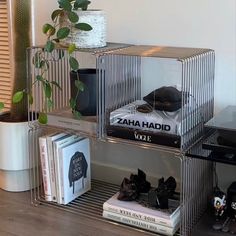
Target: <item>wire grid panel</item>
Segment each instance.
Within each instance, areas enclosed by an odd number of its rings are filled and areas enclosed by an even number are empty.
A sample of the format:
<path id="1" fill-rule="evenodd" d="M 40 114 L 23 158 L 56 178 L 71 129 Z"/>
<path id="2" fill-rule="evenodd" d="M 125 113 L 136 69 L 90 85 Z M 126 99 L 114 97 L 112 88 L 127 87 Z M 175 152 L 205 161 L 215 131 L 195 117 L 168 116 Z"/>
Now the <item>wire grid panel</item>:
<path id="1" fill-rule="evenodd" d="M 141 84 L 140 57 L 135 57 L 107 55 L 101 55 L 98 61 L 99 75 L 99 99 L 101 103 L 99 114 L 100 119 L 99 121 L 101 128 L 100 133 L 100 137 L 104 137 L 106 130 L 106 120 L 109 119 L 107 116 L 109 112 L 124 105 L 137 99 L 141 99 Z"/>
<path id="2" fill-rule="evenodd" d="M 42 112 L 48 113 L 49 111 L 58 110 L 69 106 L 69 101 L 71 97 L 70 80 L 70 73 L 71 69 L 69 65 L 69 55 L 66 48 L 59 48 L 55 49 L 52 53 L 48 53 L 41 47 L 32 47 L 27 50 L 28 84 L 27 92 L 33 95 L 33 104 L 29 104 L 29 111 L 37 113 Z M 79 69 L 97 69 L 97 61 L 100 55 L 112 50 L 116 50 L 120 48 L 128 47 L 129 45 L 125 44 L 113 43 L 107 43 L 107 46 L 102 48 L 86 49 L 80 49 L 76 50 L 72 56 L 78 60 L 79 64 Z M 50 83 L 51 83 L 52 91 L 51 100 L 54 102 L 48 106 L 47 105 L 48 100 L 46 98 L 44 94 L 45 89 L 42 82 L 42 77 Z M 34 120 L 30 113 L 29 112 L 29 122 Z M 62 88 L 60 89 L 54 85 L 54 81 Z M 30 125 L 38 125 L 34 122 L 30 122 Z M 99 101 L 97 98 L 97 107 L 99 107 Z M 43 62 L 44 66 L 41 66 Z M 44 60 L 44 62 L 40 61 Z M 98 74 L 97 79 L 98 81 Z"/>
<path id="3" fill-rule="evenodd" d="M 69 129 L 65 129 L 54 126 L 43 126 L 38 123 L 36 116 L 41 112 L 47 112 L 63 108 L 69 106 L 70 92 L 70 69 L 68 61 L 69 57 L 66 48 L 58 48 L 53 51 L 53 53 L 46 53 L 42 47 L 33 47 L 28 49 L 27 50 L 27 57 L 28 85 L 27 92 L 32 93 L 33 97 L 33 103 L 29 105 L 29 111 L 28 115 L 29 125 L 31 128 L 29 132 L 29 141 L 31 145 L 29 145 L 30 163 L 35 167 L 31 173 L 31 181 L 32 187 L 31 196 L 32 202 L 37 204 L 44 200 L 44 194 L 42 186 L 42 178 L 39 151 L 39 143 L 38 138 L 43 135 L 51 131 L 58 131 L 75 134 L 91 138 L 90 134 L 83 131 Z M 130 45 L 115 43 L 107 43 L 107 47 L 90 49 L 80 49 L 76 51 L 73 56 L 77 58 L 79 62 L 79 68 L 97 68 L 97 61 L 99 56 L 110 50 L 116 50 L 123 47 L 127 47 Z M 55 86 L 52 86 L 52 100 L 54 101 L 51 107 L 45 110 L 45 103 L 46 101 L 43 92 L 44 88 L 40 82 L 41 79 L 38 75 L 43 75 L 44 79 L 50 82 L 54 81 L 60 85 L 61 89 Z M 44 59 L 48 63 L 46 71 L 45 69 L 36 63 L 40 63 L 40 58 Z"/>
<path id="4" fill-rule="evenodd" d="M 180 115 L 180 124 L 176 132 L 181 138 L 180 150 L 185 151 L 191 145 L 199 139 L 203 133 L 203 124 L 213 116 L 213 102 L 214 74 L 214 51 L 207 49 L 183 48 L 169 48 L 153 46 L 133 46 L 119 50 L 108 52 L 100 58 L 98 67 L 102 75 L 100 82 L 100 89 L 104 91 L 101 92 L 102 110 L 100 115 L 103 120 L 101 120 L 102 126 L 101 133 L 103 138 L 107 138 L 106 128 L 110 123 L 110 112 L 129 104 L 137 100 L 142 100 L 143 97 L 152 91 L 155 93 L 156 89 L 165 86 L 170 86 L 175 87 L 182 92 L 182 103 Z M 170 118 L 170 114 L 163 112 L 163 114 Z M 157 133 L 160 131 L 153 131 Z"/>
<path id="5" fill-rule="evenodd" d="M 181 173 L 181 177 L 182 181 L 181 200 L 182 207 L 181 208 L 182 212 L 181 217 L 181 236 L 190 236 L 193 228 L 196 224 L 207 208 L 208 201 L 210 196 L 212 192 L 213 184 L 213 163 L 209 161 L 194 159 L 183 156 L 182 163 Z"/>
<path id="6" fill-rule="evenodd" d="M 181 59 L 183 76 L 182 79 L 182 90 L 189 93 L 190 98 L 182 97 L 183 104 L 187 103 L 186 99 L 192 99 L 195 106 L 195 110 L 190 107 L 185 107 L 188 109 L 182 109 L 182 118 L 187 117 L 189 118 L 183 124 L 181 133 L 185 135 L 182 136 L 182 147 L 184 151 L 187 147 L 191 145 L 203 135 L 204 123 L 213 117 L 214 103 L 214 81 L 215 59 L 215 55 L 213 50 L 209 50 L 204 52 L 197 55 L 192 56 L 185 59 Z M 191 128 L 194 127 L 194 129 Z"/>

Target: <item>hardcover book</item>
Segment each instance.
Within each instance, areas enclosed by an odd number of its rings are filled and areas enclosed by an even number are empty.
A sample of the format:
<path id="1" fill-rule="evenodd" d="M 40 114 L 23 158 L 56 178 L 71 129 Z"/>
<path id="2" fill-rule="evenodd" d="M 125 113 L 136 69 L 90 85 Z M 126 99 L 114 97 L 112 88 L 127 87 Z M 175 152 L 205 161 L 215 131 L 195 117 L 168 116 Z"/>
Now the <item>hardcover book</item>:
<path id="1" fill-rule="evenodd" d="M 59 161 L 60 171 L 59 175 L 61 176 L 61 186 L 62 204 L 67 204 L 79 196 L 91 189 L 91 182 L 90 159 L 90 149 L 89 138 L 84 138 L 86 139 L 79 140 L 65 146 L 59 148 L 59 155 L 58 157 Z"/>
<path id="2" fill-rule="evenodd" d="M 65 128 L 76 130 L 87 133 L 91 135 L 96 136 L 97 134 L 97 123 L 96 116 L 82 116 L 81 119 L 76 119 L 73 114 L 71 110 L 72 109 L 67 107 L 59 110 L 56 110 L 47 114 L 48 120 L 48 125 L 50 125 Z"/>
<path id="3" fill-rule="evenodd" d="M 39 137 L 39 145 L 40 159 L 42 174 L 43 183 L 45 199 L 47 201 L 52 201 L 52 194 L 50 178 L 49 167 L 48 152 L 47 145 L 47 141 L 46 136 L 43 136 Z"/>
<path id="4" fill-rule="evenodd" d="M 181 136 L 175 135 L 170 134 L 160 133 L 149 131 L 136 129 L 128 128 L 117 126 L 116 126 L 111 125 L 107 126 L 107 135 L 110 136 L 114 137 L 142 142 L 151 143 L 162 145 L 165 145 L 173 147 L 179 148 L 181 144 Z"/>
<path id="5" fill-rule="evenodd" d="M 181 135 L 185 133 L 193 127 L 192 119 L 194 118 L 198 123 L 201 122 L 201 111 L 197 108 L 195 103 L 192 101 L 187 104 L 185 104 L 182 108 L 175 111 L 169 112 L 154 109 L 143 100 L 137 100 L 126 105 L 111 112 L 109 120 L 110 126 L 115 126 L 135 129 L 141 131 L 148 131 L 156 133 L 172 135 Z"/>
<path id="6" fill-rule="evenodd" d="M 170 236 L 174 235 L 178 228 L 178 226 L 174 227 L 175 228 L 168 227 L 158 224 L 152 223 L 138 219 L 139 218 L 134 218 L 127 216 L 108 211 L 103 211 L 103 217 L 114 221 L 122 223 L 140 228 L 151 231 L 157 233 L 161 233 L 161 234 Z"/>
<path id="7" fill-rule="evenodd" d="M 179 225 L 180 221 L 180 208 L 179 201 L 170 199 L 169 202 L 169 208 L 167 209 L 160 209 L 147 207 L 147 203 L 146 205 L 145 202 L 127 201 L 122 201 L 117 199 L 119 192 L 118 192 L 109 199 L 103 204 L 103 210 L 110 212 L 112 212 L 120 215 L 129 217 L 151 223 L 156 224 L 158 224 L 172 228 L 176 228 Z"/>
<path id="8" fill-rule="evenodd" d="M 83 138 L 82 137 L 75 135 L 69 134 L 67 135 L 62 137 L 52 142 L 53 148 L 54 163 L 55 169 L 56 185 L 57 199 L 57 203 L 62 204 L 64 196 L 62 196 L 61 185 L 61 178 L 59 162 L 59 148 L 62 148 L 63 146 L 67 146 L 67 145 L 79 140 Z"/>
<path id="9" fill-rule="evenodd" d="M 48 157 L 49 167 L 50 179 L 52 195 L 52 201 L 57 202 L 57 197 L 56 177 L 54 161 L 54 156 L 52 142 L 62 137 L 66 136 L 66 134 L 64 133 L 59 132 L 57 133 L 56 133 L 49 135 L 46 136 L 47 141 Z"/>

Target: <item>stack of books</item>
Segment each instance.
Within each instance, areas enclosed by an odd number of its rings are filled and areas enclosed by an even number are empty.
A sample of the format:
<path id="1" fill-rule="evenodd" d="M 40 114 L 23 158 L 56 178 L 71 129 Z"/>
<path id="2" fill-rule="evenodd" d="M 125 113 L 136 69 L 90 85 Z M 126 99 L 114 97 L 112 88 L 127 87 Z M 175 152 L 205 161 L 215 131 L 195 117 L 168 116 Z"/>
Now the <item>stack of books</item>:
<path id="1" fill-rule="evenodd" d="M 180 224 L 180 208 L 179 201 L 175 200 L 169 200 L 169 209 L 162 209 L 150 208 L 147 203 L 143 202 L 131 201 L 121 201 L 117 199 L 119 192 L 118 192 L 109 199 L 103 204 L 103 217 L 111 220 L 129 225 L 147 230 L 165 235 L 174 235 L 178 229 Z"/>
<path id="2" fill-rule="evenodd" d="M 58 132 L 57 132 L 39 137 L 39 145 L 40 157 L 43 181 L 45 200 L 50 201 L 56 202 L 60 204 L 67 204 L 79 196 L 91 189 L 90 156 L 90 143 L 88 138 L 85 138 L 75 135 Z"/>

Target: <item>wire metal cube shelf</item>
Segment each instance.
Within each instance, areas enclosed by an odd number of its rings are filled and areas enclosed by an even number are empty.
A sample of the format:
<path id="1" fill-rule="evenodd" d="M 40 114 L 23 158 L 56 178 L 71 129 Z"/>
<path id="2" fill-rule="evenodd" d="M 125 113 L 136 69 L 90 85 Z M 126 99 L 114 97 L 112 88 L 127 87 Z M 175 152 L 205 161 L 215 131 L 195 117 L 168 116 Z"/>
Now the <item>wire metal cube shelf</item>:
<path id="1" fill-rule="evenodd" d="M 101 117 L 100 123 L 101 127 L 100 133 L 102 138 L 113 141 L 117 138 L 125 139 L 133 143 L 132 140 L 136 142 L 140 140 L 142 145 L 151 147 L 154 143 L 160 146 L 170 146 L 179 149 L 181 152 L 186 150 L 202 136 L 204 123 L 210 119 L 213 115 L 214 97 L 214 51 L 210 49 L 184 48 L 170 47 L 147 46 L 132 46 L 116 51 L 107 52 L 99 58 L 100 90 L 101 88 L 100 97 L 101 107 L 99 116 Z M 147 104 L 152 107 L 152 112 L 148 114 L 141 114 L 137 109 L 143 102 L 144 98 L 151 95 L 155 99 L 159 95 L 155 94 L 158 88 L 171 87 L 178 89 L 181 93 L 181 108 L 175 113 L 171 112 L 159 111 L 155 108 L 156 101 L 154 100 L 152 104 Z M 165 122 L 169 124 L 168 128 L 170 132 L 165 132 Z"/>
<path id="2" fill-rule="evenodd" d="M 162 150 L 173 153 L 180 160 L 181 170 L 181 184 L 180 189 L 181 195 L 181 216 L 180 235 L 189 236 L 193 227 L 206 207 L 206 200 L 210 193 L 212 185 L 211 164 L 200 160 L 194 160 L 185 156 L 186 150 L 191 146 L 203 135 L 203 124 L 213 116 L 214 91 L 214 51 L 209 49 L 182 48 L 150 46 L 135 46 L 123 44 L 108 44 L 108 47 L 94 50 L 79 50 L 75 52 L 75 57 L 79 59 L 80 68 L 93 68 L 97 70 L 97 83 L 96 87 L 97 95 L 97 114 L 93 121 L 89 120 L 89 124 L 96 124 L 95 133 L 88 132 L 87 128 L 72 129 L 73 127 L 64 127 L 65 132 L 74 133 L 92 138 L 108 141 L 129 144 L 149 148 Z M 177 133 L 171 136 L 160 132 L 154 132 L 159 139 L 178 137 L 179 143 L 175 146 L 169 146 L 162 143 L 152 143 L 145 140 L 138 142 L 125 137 L 116 137 L 109 134 L 108 129 L 111 125 L 111 114 L 115 111 L 138 101 L 142 101 L 143 97 L 154 90 L 164 86 L 176 87 L 181 93 L 181 107 L 178 112 L 178 118 L 179 124 Z M 35 115 L 44 110 L 43 86 L 37 83 L 38 69 L 34 67 L 33 58 L 35 54 L 41 47 L 28 48 L 28 86 L 32 91 L 34 102 L 29 107 L 29 124 L 31 128 L 28 136 L 31 143 L 29 152 L 31 161 L 36 167 L 32 174 L 32 203 L 42 203 L 61 208 L 69 211 L 78 212 L 73 203 L 67 206 L 62 206 L 45 202 L 43 193 L 38 141 L 38 137 L 50 129 L 63 129 L 56 124 L 51 123 L 47 126 L 41 126 L 35 119 Z M 52 56 L 44 52 L 46 57 L 51 57 L 49 61 L 49 69 L 45 75 L 48 81 L 55 81 L 62 87 L 62 91 L 53 88 L 52 98 L 55 102 L 47 112 L 52 112 L 63 109 L 69 105 L 69 100 L 71 96 L 70 87 L 68 56 L 65 49 L 59 47 Z M 204 188 L 200 185 L 201 181 L 208 179 L 208 184 Z M 58 56 L 61 51 L 65 54 L 62 60 Z M 131 108 L 132 112 L 136 113 L 137 104 Z M 198 196 L 199 192 L 203 193 L 199 202 Z M 103 219 L 95 212 L 95 218 Z M 100 202 L 99 211 L 103 210 Z M 105 195 L 111 195 L 108 191 Z M 168 112 L 164 115 L 170 116 Z M 88 206 L 92 203 L 88 201 Z M 82 198 L 83 205 L 85 200 Z"/>

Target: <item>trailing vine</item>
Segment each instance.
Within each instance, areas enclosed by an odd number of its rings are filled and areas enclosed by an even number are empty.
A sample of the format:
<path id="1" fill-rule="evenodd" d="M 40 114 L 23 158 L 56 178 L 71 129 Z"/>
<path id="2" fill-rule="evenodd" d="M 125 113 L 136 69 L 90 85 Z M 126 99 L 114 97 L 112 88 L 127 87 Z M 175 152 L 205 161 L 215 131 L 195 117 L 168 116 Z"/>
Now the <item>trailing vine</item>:
<path id="1" fill-rule="evenodd" d="M 87 10 L 90 1 L 86 0 L 58 0 L 58 9 L 54 10 L 51 15 L 52 23 L 45 23 L 42 28 L 42 32 L 46 37 L 46 42 L 44 47 L 40 49 L 34 54 L 32 63 L 37 70 L 37 74 L 31 86 L 31 88 L 18 91 L 14 94 L 12 99 L 14 103 L 20 103 L 25 96 L 29 97 L 28 98 L 29 104 L 33 104 L 34 101 L 32 93 L 32 89 L 37 83 L 41 84 L 44 98 L 42 111 L 38 115 L 38 121 L 42 124 L 47 124 L 47 113 L 49 109 L 53 107 L 52 93 L 53 87 L 60 90 L 62 89 L 60 85 L 55 81 L 51 81 L 47 80 L 46 72 L 49 70 L 50 64 L 50 60 L 55 60 L 55 52 L 57 52 L 57 60 L 63 59 L 64 55 L 64 50 L 58 50 L 60 43 L 70 35 L 71 29 L 73 27 L 83 31 L 89 31 L 93 28 L 88 24 L 84 22 L 79 22 L 79 16 L 76 10 Z M 75 58 L 74 53 L 76 49 L 76 45 L 72 43 L 68 45 L 67 50 L 69 57 L 68 57 L 70 69 L 76 71 L 79 69 L 79 61 Z M 69 104 L 75 116 L 78 118 L 82 115 L 76 110 L 76 99 L 79 93 L 84 90 L 84 84 L 80 81 L 78 76 L 78 78 L 75 82 L 75 86 L 77 89 L 77 93 L 76 97 L 70 99 Z M 69 23 L 69 26 L 61 26 L 61 18 L 67 19 Z M 0 102 L 0 109 L 5 105 Z M 45 56 L 46 53 L 52 56 L 51 57 Z"/>

